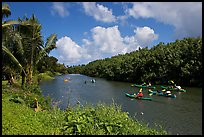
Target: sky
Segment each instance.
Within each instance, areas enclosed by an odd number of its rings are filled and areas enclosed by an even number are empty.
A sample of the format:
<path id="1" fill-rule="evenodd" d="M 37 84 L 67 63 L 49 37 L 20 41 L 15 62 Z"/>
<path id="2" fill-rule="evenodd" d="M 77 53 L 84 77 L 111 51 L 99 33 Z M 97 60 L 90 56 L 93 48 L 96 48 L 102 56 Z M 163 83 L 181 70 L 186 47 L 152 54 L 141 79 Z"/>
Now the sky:
<path id="1" fill-rule="evenodd" d="M 11 15 L 6 19 L 8 20 L 21 18 L 25 15 L 30 18 L 34 13 L 42 26 L 42 34 L 45 41 L 51 34 L 56 33 L 58 39 L 56 44 L 57 48 L 51 51 L 49 55 L 57 58 L 59 63 L 63 63 L 67 66 L 86 64 L 92 61 L 99 59 L 109 58 L 116 55 L 128 53 L 146 47 L 151 48 L 161 42 L 166 43 L 174 42 L 175 40 L 187 37 L 202 37 L 202 2 L 7 2 L 11 11 Z"/>

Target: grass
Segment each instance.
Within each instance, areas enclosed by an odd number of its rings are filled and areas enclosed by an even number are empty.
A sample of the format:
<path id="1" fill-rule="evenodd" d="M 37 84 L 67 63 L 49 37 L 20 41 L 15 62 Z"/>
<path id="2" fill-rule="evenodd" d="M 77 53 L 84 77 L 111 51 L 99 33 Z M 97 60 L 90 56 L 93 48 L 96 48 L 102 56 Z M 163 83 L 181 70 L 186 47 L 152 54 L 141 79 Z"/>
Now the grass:
<path id="1" fill-rule="evenodd" d="M 69 107 L 65 110 L 61 110 L 56 107 L 52 108 L 51 109 L 50 104 L 51 100 L 44 98 L 41 93 L 37 86 L 33 85 L 22 90 L 17 83 L 17 85 L 7 85 L 6 82 L 2 81 L 2 134 L 5 135 L 165 135 L 168 133 L 161 128 L 159 130 L 151 129 L 145 124 L 139 122 L 133 119 L 128 116 L 127 112 L 122 112 L 121 107 L 114 103 L 110 105 L 100 103 L 95 106 L 89 105 L 88 104 L 83 107 L 79 105 L 75 107 Z M 35 109 L 35 98 L 37 98 L 40 107 L 40 111 L 36 112 Z"/>
<path id="2" fill-rule="evenodd" d="M 62 126 L 63 120 L 63 113 L 58 110 L 46 111 L 38 112 L 32 111 L 34 110 L 29 107 L 28 107 L 24 104 L 15 103 L 5 99 L 3 99 L 2 102 L 2 134 L 5 135 L 33 135 L 56 134 L 60 134 L 60 130 L 58 129 Z"/>
<path id="3" fill-rule="evenodd" d="M 5 85 L 9 82 L 5 80 L 6 81 L 2 81 L 2 85 Z"/>
<path id="4" fill-rule="evenodd" d="M 54 78 L 52 73 L 48 71 L 49 72 L 37 74 L 34 78 L 35 81 L 37 81 L 37 78 L 41 78 L 43 80 L 53 80 Z"/>

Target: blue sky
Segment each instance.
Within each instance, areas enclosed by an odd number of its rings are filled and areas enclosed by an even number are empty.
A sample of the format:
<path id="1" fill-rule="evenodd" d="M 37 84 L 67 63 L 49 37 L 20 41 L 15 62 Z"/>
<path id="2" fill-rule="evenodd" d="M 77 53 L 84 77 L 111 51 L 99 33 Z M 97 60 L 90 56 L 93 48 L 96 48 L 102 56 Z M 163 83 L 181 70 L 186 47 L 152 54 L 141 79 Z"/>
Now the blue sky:
<path id="1" fill-rule="evenodd" d="M 21 18 L 25 15 L 30 18 L 32 14 L 35 14 L 42 26 L 42 34 L 45 41 L 51 34 L 56 33 L 58 39 L 57 44 L 57 48 L 52 51 L 49 55 L 56 57 L 60 63 L 71 66 L 72 65 L 86 64 L 91 61 L 126 53 L 137 50 L 140 46 L 142 48 L 147 47 L 151 48 L 161 42 L 168 43 L 173 42 L 177 39 L 181 39 L 185 37 L 202 37 L 202 2 L 122 2 L 6 2 L 9 4 L 11 11 L 11 15 L 7 20 Z"/>

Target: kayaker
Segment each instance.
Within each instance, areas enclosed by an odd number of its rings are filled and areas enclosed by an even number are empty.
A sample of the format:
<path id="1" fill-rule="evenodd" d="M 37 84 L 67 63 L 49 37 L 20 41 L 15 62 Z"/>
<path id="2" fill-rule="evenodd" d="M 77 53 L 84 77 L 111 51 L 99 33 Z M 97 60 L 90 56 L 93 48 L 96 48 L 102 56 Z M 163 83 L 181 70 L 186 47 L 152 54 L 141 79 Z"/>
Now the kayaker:
<path id="1" fill-rule="evenodd" d="M 137 97 L 143 97 L 142 89 L 142 87 L 137 95 Z"/>
<path id="2" fill-rule="evenodd" d="M 171 81 L 168 81 L 170 85 L 170 88 L 177 88 L 177 87 L 173 80 L 169 80 Z"/>
<path id="3" fill-rule="evenodd" d="M 168 90 L 164 89 L 162 91 L 163 95 L 165 95 L 167 91 Z"/>
<path id="4" fill-rule="evenodd" d="M 148 92 L 150 96 L 154 95 L 154 92 L 150 89 L 148 89 Z"/>
<path id="5" fill-rule="evenodd" d="M 182 90 L 181 86 L 175 86 L 176 88 L 180 90 L 181 88 Z"/>
<path id="6" fill-rule="evenodd" d="M 95 79 L 92 79 L 91 82 L 94 83 L 96 82 Z"/>
<path id="7" fill-rule="evenodd" d="M 145 86 L 147 84 L 144 82 L 140 85 Z"/>
<path id="8" fill-rule="evenodd" d="M 70 79 L 66 78 L 65 77 L 64 82 L 68 82 L 69 80 Z"/>
<path id="9" fill-rule="evenodd" d="M 167 92 L 165 93 L 167 96 L 171 96 L 171 91 L 167 90 L 169 91 L 165 91 Z"/>
<path id="10" fill-rule="evenodd" d="M 175 84 L 173 80 L 169 80 L 168 83 L 171 84 Z"/>

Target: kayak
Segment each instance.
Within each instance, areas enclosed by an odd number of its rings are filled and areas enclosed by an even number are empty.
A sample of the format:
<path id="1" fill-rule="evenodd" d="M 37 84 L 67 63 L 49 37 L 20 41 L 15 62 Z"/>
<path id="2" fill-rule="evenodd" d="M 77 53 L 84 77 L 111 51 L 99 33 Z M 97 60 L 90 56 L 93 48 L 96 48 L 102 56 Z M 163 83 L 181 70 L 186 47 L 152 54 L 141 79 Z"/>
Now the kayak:
<path id="1" fill-rule="evenodd" d="M 135 84 L 130 85 L 133 86 L 140 88 L 145 88 L 156 89 L 156 87 L 154 86 L 148 86 Z"/>
<path id="2" fill-rule="evenodd" d="M 127 96 L 131 98 L 133 98 L 143 100 L 150 100 L 151 102 L 152 98 L 143 97 L 139 97 L 135 98 L 134 94 L 125 93 L 126 95 Z"/>
<path id="3" fill-rule="evenodd" d="M 149 91 L 149 94 L 161 96 L 167 97 L 176 98 L 176 95 L 174 94 L 170 94 L 172 95 L 165 94 L 162 92 L 158 93 L 157 91 Z"/>
<path id="4" fill-rule="evenodd" d="M 91 82 L 94 83 L 96 82 L 95 79 L 92 79 Z"/>
<path id="5" fill-rule="evenodd" d="M 173 88 L 166 86 L 159 86 L 163 89 L 174 91 L 183 92 L 188 92 L 184 89 Z"/>
<path id="6" fill-rule="evenodd" d="M 69 80 L 68 79 L 64 79 L 64 82 L 69 82 Z"/>

